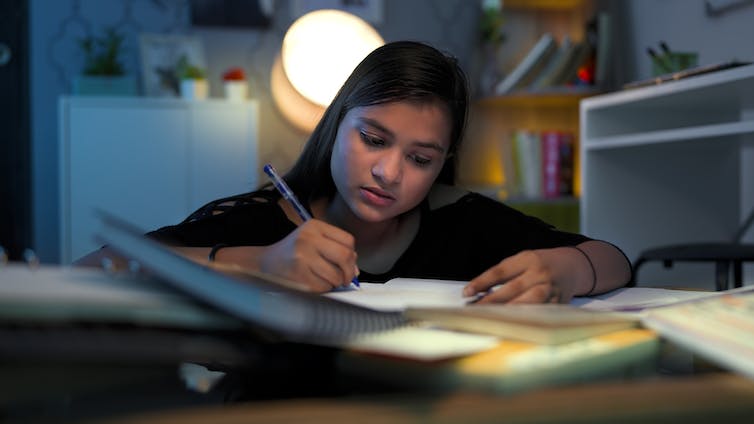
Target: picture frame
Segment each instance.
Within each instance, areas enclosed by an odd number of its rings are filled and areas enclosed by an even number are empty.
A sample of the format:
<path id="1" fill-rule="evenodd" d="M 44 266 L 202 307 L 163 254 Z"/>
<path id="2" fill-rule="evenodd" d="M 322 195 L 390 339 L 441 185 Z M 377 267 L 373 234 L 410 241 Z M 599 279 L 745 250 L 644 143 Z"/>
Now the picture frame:
<path id="1" fill-rule="evenodd" d="M 176 67 L 181 57 L 185 56 L 189 63 L 206 70 L 206 64 L 202 42 L 198 37 L 182 35 L 167 34 L 140 34 L 140 49 L 143 92 L 145 96 L 156 97 L 179 97 L 179 82 L 176 73 Z"/>
<path id="2" fill-rule="evenodd" d="M 355 15 L 374 25 L 379 25 L 383 23 L 384 17 L 384 9 L 383 0 L 292 0 L 290 5 L 292 18 L 296 19 L 309 12 L 320 9 L 335 9 L 344 11 Z"/>

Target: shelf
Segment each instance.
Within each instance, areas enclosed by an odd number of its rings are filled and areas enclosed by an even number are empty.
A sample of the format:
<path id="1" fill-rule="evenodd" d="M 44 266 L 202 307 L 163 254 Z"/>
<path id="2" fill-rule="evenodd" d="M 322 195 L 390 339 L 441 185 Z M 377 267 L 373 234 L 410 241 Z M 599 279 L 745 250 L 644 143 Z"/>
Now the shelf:
<path id="1" fill-rule="evenodd" d="M 608 137 L 585 139 L 584 150 L 598 150 L 619 148 L 694 140 L 702 140 L 714 137 L 719 144 L 727 140 L 738 141 L 738 136 L 750 134 L 754 134 L 754 121 L 738 122 L 714 125 L 701 126 L 655 131 Z"/>
<path id="2" fill-rule="evenodd" d="M 754 203 L 754 65 L 748 65 L 650 86 L 586 98 L 580 103 L 582 184 L 580 228 L 586 235 L 615 243 L 634 261 L 643 250 L 663 245 L 730 241 Z M 693 264 L 674 264 L 673 269 L 665 269 L 660 264 L 642 268 L 640 285 L 680 281 L 691 287 L 713 287 L 713 265 Z"/>
<path id="3" fill-rule="evenodd" d="M 586 0 L 504 0 L 503 5 L 504 9 L 529 10 L 558 10 L 556 11 L 571 10 L 580 8 L 585 5 Z"/>
<path id="4" fill-rule="evenodd" d="M 536 92 L 528 91 L 519 91 L 506 95 L 485 97 L 478 100 L 479 104 L 484 106 L 533 107 L 578 107 L 580 101 L 585 98 L 599 94 L 598 90 L 590 89 L 576 89 L 568 87 L 564 87 L 561 89 Z"/>

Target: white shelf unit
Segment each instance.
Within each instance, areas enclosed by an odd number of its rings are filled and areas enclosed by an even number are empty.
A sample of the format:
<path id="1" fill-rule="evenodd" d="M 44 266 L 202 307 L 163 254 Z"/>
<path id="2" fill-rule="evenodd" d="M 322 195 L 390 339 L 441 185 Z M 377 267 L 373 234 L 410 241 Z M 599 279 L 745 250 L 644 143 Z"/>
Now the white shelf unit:
<path id="1" fill-rule="evenodd" d="M 582 185 L 580 227 L 584 234 L 616 243 L 633 262 L 642 250 L 663 245 L 694 242 L 729 242 L 754 206 L 754 64 L 666 83 L 587 98 L 580 102 Z M 714 279 L 713 264 L 676 263 L 668 270 L 658 263 L 648 263 L 640 269 L 639 283 L 678 285 L 712 288 Z M 754 281 L 752 266 L 744 269 L 744 281 Z M 754 240 L 753 229 L 743 239 L 747 242 Z"/>
<path id="2" fill-rule="evenodd" d="M 59 104 L 60 134 L 60 235 L 61 263 L 66 264 L 101 246 L 95 237 L 100 227 L 95 210 L 101 209 L 125 218 L 146 231 L 179 222 L 198 207 L 216 198 L 250 191 L 257 186 L 257 127 L 258 105 L 256 101 L 234 102 L 223 100 L 187 101 L 178 99 L 85 97 L 61 97 Z"/>

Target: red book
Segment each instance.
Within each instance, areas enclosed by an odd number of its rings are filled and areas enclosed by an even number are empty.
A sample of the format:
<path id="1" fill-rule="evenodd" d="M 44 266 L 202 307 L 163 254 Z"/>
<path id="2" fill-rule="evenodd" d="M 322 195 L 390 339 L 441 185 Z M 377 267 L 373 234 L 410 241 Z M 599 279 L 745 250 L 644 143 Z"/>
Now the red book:
<path id="1" fill-rule="evenodd" d="M 569 196 L 573 194 L 574 154 L 573 153 L 573 134 L 566 131 L 544 131 L 541 136 L 542 158 L 542 187 L 543 197 L 548 198 L 555 198 L 563 196 Z"/>
<path id="2" fill-rule="evenodd" d="M 542 153 L 542 193 L 545 198 L 554 198 L 560 196 L 560 139 L 560 133 L 557 131 L 544 131 L 541 133 Z"/>

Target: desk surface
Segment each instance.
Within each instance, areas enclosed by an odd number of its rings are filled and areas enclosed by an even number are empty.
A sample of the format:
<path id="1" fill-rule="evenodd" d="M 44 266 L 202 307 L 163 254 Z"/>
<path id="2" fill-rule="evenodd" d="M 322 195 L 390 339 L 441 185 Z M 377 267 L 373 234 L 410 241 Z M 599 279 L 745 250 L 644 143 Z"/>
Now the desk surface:
<path id="1" fill-rule="evenodd" d="M 581 422 L 685 422 L 749 422 L 754 414 L 754 381 L 726 373 L 710 373 L 691 377 L 660 377 L 633 382 L 590 384 L 548 389 L 507 396 L 473 393 L 459 393 L 417 397 L 396 397 L 386 396 L 346 399 L 305 399 L 248 403 L 187 409 L 129 416 L 106 422 L 113 423 L 167 424 L 176 423 L 201 423 L 296 422 L 319 423 L 357 422 L 361 424 L 376 422 L 404 423 L 425 422 L 459 423 L 463 422 L 550 423 Z"/>

